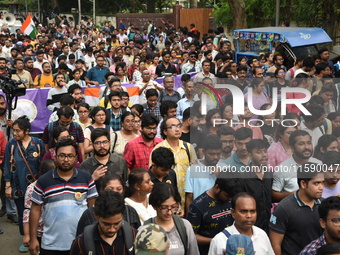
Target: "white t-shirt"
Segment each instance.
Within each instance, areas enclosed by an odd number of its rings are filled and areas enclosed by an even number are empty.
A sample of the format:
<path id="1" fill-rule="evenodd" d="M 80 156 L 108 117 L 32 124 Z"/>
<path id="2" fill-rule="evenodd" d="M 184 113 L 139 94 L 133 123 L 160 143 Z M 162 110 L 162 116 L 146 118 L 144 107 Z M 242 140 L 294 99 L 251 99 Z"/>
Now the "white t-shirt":
<path id="1" fill-rule="evenodd" d="M 274 252 L 272 248 L 271 244 L 267 235 L 263 230 L 255 226 L 252 227 L 253 233 L 253 237 L 252 235 L 251 239 L 253 243 L 255 254 L 260 255 L 274 255 Z M 226 250 L 226 246 L 228 238 L 227 237 L 223 232 L 219 232 L 211 241 L 208 255 L 224 255 Z M 236 228 L 234 224 L 226 229 L 231 235 L 240 234 L 238 230 Z"/>

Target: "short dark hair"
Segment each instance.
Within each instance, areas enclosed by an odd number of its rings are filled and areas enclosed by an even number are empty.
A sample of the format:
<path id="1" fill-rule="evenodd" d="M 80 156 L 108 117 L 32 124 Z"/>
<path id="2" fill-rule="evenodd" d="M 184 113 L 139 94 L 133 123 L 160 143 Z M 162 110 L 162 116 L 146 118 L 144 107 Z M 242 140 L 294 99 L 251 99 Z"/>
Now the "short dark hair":
<path id="1" fill-rule="evenodd" d="M 173 152 L 169 149 L 165 147 L 159 147 L 152 152 L 151 156 L 151 160 L 155 165 L 163 168 L 169 170 L 167 169 L 172 169 L 175 164 L 175 161 Z"/>
<path id="2" fill-rule="evenodd" d="M 329 65 L 325 63 L 321 62 L 319 63 L 315 66 L 315 74 L 320 74 L 322 70 L 323 72 L 328 66 L 329 68 Z"/>
<path id="3" fill-rule="evenodd" d="M 143 114 L 143 116 L 141 118 L 141 126 L 142 128 L 154 125 L 158 126 L 159 122 L 157 118 L 152 114 Z"/>
<path id="4" fill-rule="evenodd" d="M 269 145 L 268 143 L 261 139 L 252 139 L 251 141 L 246 144 L 247 151 L 250 153 L 255 149 L 268 149 Z"/>
<path id="5" fill-rule="evenodd" d="M 248 72 L 246 71 L 248 70 L 246 65 L 241 65 L 237 67 L 237 72 L 244 71 Z"/>
<path id="6" fill-rule="evenodd" d="M 144 110 L 143 106 L 140 104 L 135 104 L 130 108 L 131 110 L 134 109 L 139 113 L 139 117 L 140 116 L 143 114 Z"/>
<path id="7" fill-rule="evenodd" d="M 148 90 L 147 90 L 145 94 L 147 100 L 149 97 L 156 96 L 158 97 L 158 93 L 156 89 L 150 89 Z"/>
<path id="8" fill-rule="evenodd" d="M 75 83 L 75 84 L 70 85 L 68 89 L 68 93 L 71 94 L 73 94 L 75 90 L 79 89 L 82 90 L 81 86 L 80 85 Z"/>
<path id="9" fill-rule="evenodd" d="M 77 156 L 78 152 L 78 145 L 76 141 L 72 139 L 63 139 L 57 142 L 55 147 L 56 149 L 56 155 L 57 153 L 59 149 L 59 148 L 69 146 L 73 146 L 75 150 Z"/>
<path id="10" fill-rule="evenodd" d="M 217 134 L 219 138 L 220 137 L 223 135 L 228 136 L 226 135 L 230 135 L 234 136 L 235 135 L 235 131 L 232 127 L 224 125 L 223 125 L 217 130 Z"/>
<path id="11" fill-rule="evenodd" d="M 303 65 L 304 67 L 313 68 L 314 66 L 314 62 L 313 58 L 309 57 L 305 58 L 303 61 Z"/>
<path id="12" fill-rule="evenodd" d="M 117 97 L 122 98 L 120 92 L 116 91 L 112 91 L 111 93 L 110 91 L 109 97 L 108 95 L 109 101 L 111 101 L 112 97 Z"/>
<path id="13" fill-rule="evenodd" d="M 302 164 L 297 170 L 297 181 L 300 188 L 301 186 L 301 181 L 304 181 L 307 185 L 308 183 L 308 182 L 314 178 L 319 174 L 323 174 L 323 172 L 319 171 L 317 171 L 318 167 L 316 167 L 320 164 L 309 162 Z M 312 171 L 312 169 L 315 169 L 315 171 Z"/>
<path id="14" fill-rule="evenodd" d="M 65 95 L 61 96 L 60 100 L 60 104 L 64 106 L 65 105 L 70 105 L 74 104 L 75 100 L 70 94 L 63 94 Z"/>
<path id="15" fill-rule="evenodd" d="M 94 212 L 97 217 L 106 218 L 116 215 L 121 214 L 123 215 L 125 211 L 125 204 L 123 196 L 122 196 L 118 193 L 111 190 L 103 190 L 99 195 L 95 202 Z"/>
<path id="16" fill-rule="evenodd" d="M 250 194 L 246 192 L 240 192 L 238 193 L 234 196 L 233 197 L 231 201 L 231 208 L 235 209 L 236 207 L 237 200 L 240 198 L 253 198 L 256 204 L 256 201 L 254 197 Z"/>
<path id="17" fill-rule="evenodd" d="M 235 135 L 234 135 L 236 140 L 244 140 L 248 138 L 252 138 L 253 134 L 252 130 L 250 128 L 242 127 L 240 128 L 235 131 Z"/>
<path id="18" fill-rule="evenodd" d="M 57 110 L 57 115 L 60 120 L 61 116 L 63 116 L 68 119 L 73 117 L 74 116 L 74 112 L 72 108 L 69 106 L 63 106 L 61 107 Z"/>
<path id="19" fill-rule="evenodd" d="M 162 102 L 160 106 L 160 112 L 162 117 L 166 117 L 164 116 L 166 115 L 168 110 L 172 108 L 176 108 L 177 110 L 177 103 L 173 101 L 169 100 L 166 100 Z"/>
<path id="20" fill-rule="evenodd" d="M 240 176 L 237 174 L 231 173 L 221 172 L 215 182 L 215 186 L 218 185 L 219 189 L 227 193 L 229 197 L 233 197 L 238 193 L 242 191 L 242 187 L 241 178 L 237 178 Z"/>
<path id="21" fill-rule="evenodd" d="M 105 136 L 110 142 L 110 134 L 106 128 L 95 128 L 91 133 L 91 142 L 94 143 L 96 139 L 98 139 L 100 137 Z"/>
<path id="22" fill-rule="evenodd" d="M 306 106 L 307 111 L 308 111 L 312 114 L 310 115 L 305 115 L 303 112 L 302 114 L 303 119 L 304 117 L 305 122 L 311 122 L 316 121 L 322 117 L 325 113 L 325 111 L 323 107 L 317 104 L 313 103 Z"/>
<path id="23" fill-rule="evenodd" d="M 329 167 L 333 165 L 340 165 L 340 152 L 336 151 L 326 151 L 323 155 L 322 160 L 323 164 L 327 165 Z"/>
<path id="24" fill-rule="evenodd" d="M 297 130 L 295 131 L 290 135 L 289 140 L 289 145 L 292 147 L 294 147 L 296 142 L 296 138 L 299 136 L 304 136 L 308 135 L 311 138 L 310 134 L 307 131 L 303 130 Z"/>
<path id="25" fill-rule="evenodd" d="M 209 135 L 204 139 L 203 144 L 203 148 L 205 151 L 210 149 L 213 150 L 221 149 L 222 147 L 222 143 L 219 138 L 218 136 L 214 135 Z"/>
<path id="26" fill-rule="evenodd" d="M 340 243 L 335 242 L 333 243 L 326 244 L 320 247 L 317 251 L 316 255 L 333 255 L 340 251 Z"/>
<path id="27" fill-rule="evenodd" d="M 330 210 L 333 210 L 340 211 L 340 197 L 336 196 L 332 196 L 327 198 L 322 201 L 318 208 L 320 219 L 327 220 L 327 217 Z"/>
<path id="28" fill-rule="evenodd" d="M 181 203 L 181 197 L 179 193 L 177 187 L 176 189 L 173 185 L 166 183 L 156 183 L 158 184 L 154 185 L 153 189 L 149 197 L 149 203 L 155 208 L 156 208 L 160 207 L 163 202 L 172 197 L 177 203 Z"/>

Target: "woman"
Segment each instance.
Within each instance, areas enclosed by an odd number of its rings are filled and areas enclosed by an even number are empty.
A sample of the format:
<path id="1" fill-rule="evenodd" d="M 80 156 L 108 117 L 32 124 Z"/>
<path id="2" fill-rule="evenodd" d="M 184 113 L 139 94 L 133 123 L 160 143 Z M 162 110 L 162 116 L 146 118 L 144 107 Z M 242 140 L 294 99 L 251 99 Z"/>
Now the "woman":
<path id="1" fill-rule="evenodd" d="M 134 208 L 137 212 L 141 223 L 143 225 L 145 221 L 151 218 L 156 216 L 156 212 L 153 207 L 149 205 L 149 201 L 148 196 L 152 190 L 154 185 L 151 179 L 149 173 L 145 169 L 141 168 L 133 169 L 128 178 L 128 197 L 125 198 L 125 203 L 130 206 Z"/>
<path id="2" fill-rule="evenodd" d="M 220 114 L 222 117 L 222 119 L 227 120 L 227 121 L 226 125 L 232 127 L 233 127 L 232 125 L 232 121 L 234 116 L 233 115 L 233 108 L 232 104 L 227 103 L 227 104 L 222 105 L 220 108 Z"/>
<path id="3" fill-rule="evenodd" d="M 230 63 L 229 61 L 229 66 L 228 66 L 231 71 L 231 77 L 235 80 L 239 79 L 238 78 L 237 72 L 237 68 L 238 66 L 236 62 L 232 61 Z"/>
<path id="4" fill-rule="evenodd" d="M 284 68 L 277 68 L 274 73 L 275 79 L 276 77 L 275 81 L 267 85 L 267 92 L 268 96 L 272 98 L 274 93 L 272 89 L 277 88 L 278 101 L 281 101 L 281 88 L 287 87 L 291 86 L 290 85 L 289 81 L 285 80 L 285 75 L 286 73 Z"/>
<path id="5" fill-rule="evenodd" d="M 170 244 L 169 255 L 185 254 L 188 255 L 195 255 L 199 254 L 198 246 L 196 238 L 191 225 L 189 221 L 185 219 L 179 217 L 175 214 L 179 211 L 179 209 L 181 202 L 181 198 L 178 192 L 178 190 L 171 185 L 166 183 L 158 183 L 154 188 L 150 195 L 149 199 L 150 203 L 155 209 L 157 213 L 157 216 L 149 220 L 147 223 L 154 223 L 162 227 L 167 233 Z M 187 240 L 182 240 L 181 237 L 182 236 L 180 232 L 184 227 L 185 229 Z"/>
<path id="6" fill-rule="evenodd" d="M 145 65 L 145 61 L 141 60 L 140 60 L 139 64 L 136 67 L 133 73 L 132 78 L 132 82 L 135 83 L 136 83 L 143 80 L 142 75 L 142 73 L 145 69 L 146 71 Z"/>
<path id="7" fill-rule="evenodd" d="M 212 109 L 207 112 L 206 119 L 205 117 L 206 122 L 202 129 L 202 132 L 204 136 L 213 134 L 217 136 L 217 132 L 219 125 L 214 125 L 214 120 L 217 119 L 221 119 L 221 115 L 218 109 Z"/>
<path id="8" fill-rule="evenodd" d="M 176 50 L 172 49 L 171 52 L 170 59 L 170 63 L 173 64 L 176 68 L 177 72 L 179 73 L 179 69 L 178 64 L 180 59 L 178 58 Z"/>
<path id="9" fill-rule="evenodd" d="M 290 121 L 285 121 L 285 126 L 281 125 L 279 125 L 276 131 L 275 138 L 276 142 L 271 145 L 268 149 L 268 164 L 273 167 L 280 165 L 283 161 L 287 160 L 293 153 L 293 152 L 289 143 L 289 138 L 292 133 L 297 130 L 297 126 L 293 126 L 297 123 Z"/>
<path id="10" fill-rule="evenodd" d="M 135 115 L 135 119 L 133 120 L 135 120 L 134 124 L 133 133 L 137 136 L 141 135 L 141 117 L 139 115 Z"/>
<path id="11" fill-rule="evenodd" d="M 272 103 L 269 101 L 271 101 L 267 94 L 264 91 L 265 86 L 265 82 L 263 79 L 259 78 L 254 78 L 252 81 L 251 85 L 253 89 L 252 92 L 252 104 L 254 108 L 259 110 L 262 105 Z M 247 102 L 249 105 L 248 98 L 248 91 L 244 96 L 245 102 Z M 258 116 L 254 114 L 252 118 L 252 119 L 256 119 Z"/>
<path id="12" fill-rule="evenodd" d="M 265 61 L 265 62 L 262 67 L 262 68 L 264 72 L 264 77 L 266 77 L 267 70 L 271 67 L 273 66 L 273 59 L 274 55 L 271 53 L 267 53 L 264 55 Z"/>
<path id="13" fill-rule="evenodd" d="M 239 57 L 237 65 L 238 64 L 239 66 L 243 65 L 246 65 L 247 67 L 247 61 L 248 61 L 247 57 L 243 56 L 241 57 Z"/>
<path id="14" fill-rule="evenodd" d="M 258 122 L 260 125 L 261 130 L 264 138 L 266 138 L 266 142 L 267 140 L 269 146 L 275 142 L 275 133 L 279 125 L 276 121 L 272 121 L 275 119 L 275 111 L 272 113 L 267 115 L 263 115 L 258 117 L 261 121 Z M 272 106 L 271 104 L 265 104 L 261 106 L 260 110 L 268 110 L 273 107 Z"/>
<path id="15" fill-rule="evenodd" d="M 128 76 L 130 81 L 132 81 L 132 77 L 135 70 L 139 65 L 140 59 L 140 57 L 139 56 L 135 56 L 133 61 L 133 65 L 131 65 L 128 69 Z"/>
<path id="16" fill-rule="evenodd" d="M 322 161 L 324 153 L 328 151 L 338 151 L 338 143 L 337 138 L 333 135 L 323 134 L 319 139 L 317 144 L 315 148 L 313 157 L 314 157 Z"/>
<path id="17" fill-rule="evenodd" d="M 45 153 L 45 147 L 43 142 L 38 138 L 29 136 L 29 133 L 31 129 L 31 125 L 27 117 L 28 116 L 22 116 L 15 120 L 12 126 L 14 138 L 8 142 L 5 152 L 4 164 L 5 174 L 4 178 L 5 182 L 5 189 L 6 197 L 11 199 L 13 198 L 17 208 L 19 224 L 19 230 L 21 235 L 24 235 L 23 228 L 23 222 L 24 200 L 25 192 L 28 185 L 36 180 L 39 169 L 39 166 Z M 19 249 L 24 251 L 26 247 L 22 245 Z"/>
<path id="18" fill-rule="evenodd" d="M 114 149 L 114 153 L 119 154 L 117 155 L 123 156 L 124 152 L 125 146 L 127 142 L 137 137 L 137 136 L 133 131 L 135 124 L 135 114 L 127 111 L 123 113 L 121 117 L 122 129 L 116 132 L 117 136 L 117 139 L 116 144 Z"/>
<path id="19" fill-rule="evenodd" d="M 291 81 L 291 87 L 296 87 L 304 89 L 307 89 L 309 86 L 309 77 L 308 75 L 304 73 L 301 73 L 297 75 L 294 80 Z M 305 94 L 304 93 L 294 92 L 290 92 L 286 94 L 286 97 L 289 99 L 295 99 L 305 98 Z M 299 115 L 301 114 L 301 110 L 294 104 L 287 104 L 287 112 L 290 112 L 295 113 Z"/>
<path id="20" fill-rule="evenodd" d="M 111 139 L 111 141 L 113 141 L 112 137 L 114 136 L 114 132 L 112 128 L 109 126 L 105 124 L 106 118 L 106 113 L 104 108 L 98 106 L 94 108 L 93 109 L 90 114 L 90 118 L 92 119 L 92 125 L 89 126 L 85 129 L 84 134 L 84 139 L 85 137 L 84 143 L 84 147 L 85 153 L 89 153 L 93 152 L 93 148 L 91 140 L 91 133 L 93 129 L 98 128 L 105 128 L 109 131 Z"/>
<path id="21" fill-rule="evenodd" d="M 89 104 L 85 103 L 86 102 L 80 102 L 77 107 L 77 112 L 79 117 L 80 118 L 74 121 L 77 122 L 82 128 L 84 132 L 86 130 L 84 129 L 90 125 L 91 125 L 92 121 L 90 117 L 89 118 L 90 108 Z"/>
<path id="22" fill-rule="evenodd" d="M 96 188 L 101 192 L 105 190 L 111 190 L 116 192 L 123 196 L 125 191 L 125 186 L 122 178 L 114 173 L 108 173 L 104 176 L 103 176 L 100 182 L 100 186 Z M 83 232 L 85 227 L 94 223 L 98 221 L 94 216 L 94 206 L 87 209 L 82 215 L 78 223 L 76 237 Z M 125 205 L 125 211 L 123 216 L 125 221 L 129 223 L 133 228 L 138 229 L 141 225 L 138 215 L 135 209 L 129 205 Z"/>
<path id="23" fill-rule="evenodd" d="M 152 80 L 156 79 L 157 78 L 156 69 L 159 63 L 159 57 L 160 56 L 156 55 L 153 57 L 153 61 L 152 65 L 150 65 L 148 69 L 150 73 L 151 79 Z"/>
<path id="24" fill-rule="evenodd" d="M 49 148 L 50 148 L 45 154 L 42 160 L 47 160 L 49 159 L 56 160 L 56 155 L 55 146 L 58 141 L 65 139 L 72 139 L 72 137 L 69 132 L 66 128 L 62 126 L 59 126 L 53 129 L 51 139 L 49 144 Z M 75 162 L 75 167 L 78 168 L 83 161 L 83 159 L 82 154 L 80 149 L 78 149 L 78 156 L 76 164 Z"/>
<path id="25" fill-rule="evenodd" d="M 50 63 L 52 68 L 56 67 L 55 66 L 56 61 L 56 57 L 54 56 L 54 52 L 53 48 L 47 48 L 46 50 L 46 54 L 44 54 L 44 59 L 45 59 Z"/>
<path id="26" fill-rule="evenodd" d="M 121 83 L 124 84 L 128 84 L 130 83 L 128 77 L 125 75 L 124 68 L 121 64 L 118 64 L 115 69 L 115 75 L 119 78 Z"/>
<path id="27" fill-rule="evenodd" d="M 328 114 L 327 119 L 329 119 L 331 121 L 332 125 L 332 130 L 333 130 L 338 127 L 340 127 L 340 113 L 336 112 L 331 112 L 333 113 Z"/>
<path id="28" fill-rule="evenodd" d="M 327 83 L 323 85 L 319 93 L 319 94 L 322 98 L 324 102 L 324 104 L 323 106 L 325 110 L 325 114 L 327 115 L 332 112 L 335 112 L 336 110 L 335 104 L 332 99 L 334 94 L 336 93 L 334 85 L 330 83 Z"/>

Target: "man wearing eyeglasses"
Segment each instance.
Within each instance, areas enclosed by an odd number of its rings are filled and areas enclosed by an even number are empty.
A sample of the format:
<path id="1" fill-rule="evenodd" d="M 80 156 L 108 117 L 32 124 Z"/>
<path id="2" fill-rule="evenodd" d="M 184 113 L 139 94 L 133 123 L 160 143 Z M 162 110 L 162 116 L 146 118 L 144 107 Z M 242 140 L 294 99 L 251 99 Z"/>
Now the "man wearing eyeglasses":
<path id="1" fill-rule="evenodd" d="M 124 181 L 127 181 L 128 170 L 127 165 L 124 159 L 120 156 L 111 152 L 111 141 L 109 131 L 105 128 L 95 128 L 91 133 L 91 140 L 94 152 L 93 156 L 89 157 L 80 165 L 80 169 L 84 170 L 91 174 L 93 178 L 96 182 L 96 187 L 100 188 L 99 182 L 100 178 L 104 176 L 107 172 L 111 172 L 121 176 Z"/>
<path id="2" fill-rule="evenodd" d="M 320 226 L 318 208 L 319 210 L 324 184 L 324 175 L 322 171 L 316 171 L 318 164 L 307 162 L 297 169 L 297 178 L 299 187 L 298 191 L 282 200 L 275 209 L 270 219 L 270 231 L 269 235 L 273 249 L 276 255 L 295 254 L 299 254 L 305 246 L 322 234 L 322 230 Z"/>
<path id="3" fill-rule="evenodd" d="M 301 255 L 315 255 L 317 251 L 321 246 L 332 243 L 339 243 L 340 239 L 340 234 L 339 230 L 340 226 L 340 197 L 336 196 L 332 196 L 322 201 L 318 209 L 320 218 L 320 226 L 324 229 L 324 233 L 320 237 L 313 241 L 304 248 L 300 254 Z"/>
<path id="4" fill-rule="evenodd" d="M 106 80 L 107 86 L 101 88 L 101 92 L 102 96 L 98 105 L 99 106 L 106 108 L 110 108 L 111 106 L 109 98 L 109 94 L 114 91 L 119 92 L 127 92 L 127 89 L 121 85 L 119 78 L 115 77 L 113 73 L 110 72 L 106 74 L 107 78 Z M 113 74 L 111 75 L 107 76 L 109 75 L 107 74 Z"/>
<path id="5" fill-rule="evenodd" d="M 198 54 L 196 51 L 193 51 L 189 52 L 189 60 L 187 63 L 183 65 L 181 72 L 182 74 L 194 72 L 198 72 L 196 73 L 202 72 L 202 64 L 197 60 L 198 56 Z M 209 68 L 210 70 L 210 65 Z"/>
<path id="6" fill-rule="evenodd" d="M 41 255 L 62 254 L 69 254 L 73 240 L 75 236 L 78 222 L 83 212 L 89 207 L 93 206 L 95 199 L 98 195 L 94 181 L 90 175 L 81 169 L 74 168 L 77 158 L 78 145 L 73 139 L 65 139 L 60 141 L 56 145 L 56 162 L 57 168 L 48 172 L 39 178 L 32 194 L 32 204 L 29 223 L 30 231 L 30 253 L 35 254 L 40 252 Z M 41 214 L 44 222 L 44 234 L 41 241 L 41 249 L 36 234 Z M 44 207 L 44 214 L 41 213 Z"/>

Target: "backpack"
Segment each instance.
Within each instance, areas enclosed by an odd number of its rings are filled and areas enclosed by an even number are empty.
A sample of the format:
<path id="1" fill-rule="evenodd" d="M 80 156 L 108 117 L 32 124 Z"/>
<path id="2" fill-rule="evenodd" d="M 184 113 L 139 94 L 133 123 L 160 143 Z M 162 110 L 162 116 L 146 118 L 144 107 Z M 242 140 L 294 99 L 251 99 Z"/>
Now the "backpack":
<path id="1" fill-rule="evenodd" d="M 52 133 L 54 126 L 53 127 L 54 122 L 50 122 L 48 123 L 48 127 L 49 141 L 52 137 Z M 81 129 L 80 125 L 77 123 L 75 122 L 71 122 L 74 124 L 74 128 L 75 128 L 77 133 L 77 137 L 79 137 L 79 128 Z"/>
<path id="2" fill-rule="evenodd" d="M 183 144 L 186 150 L 187 156 L 188 156 L 189 164 L 190 166 L 191 161 L 190 152 L 188 147 L 188 143 L 184 141 L 183 140 Z"/>
<path id="3" fill-rule="evenodd" d="M 97 255 L 102 255 L 102 251 L 100 250 L 96 251 L 99 253 L 96 253 L 95 244 L 94 240 L 93 239 L 93 235 L 94 231 L 97 226 L 97 222 L 96 224 L 89 225 L 85 227 L 83 235 L 84 235 L 84 243 L 85 255 L 94 255 L 99 254 Z M 134 234 L 132 229 L 128 222 L 124 221 L 123 222 L 122 227 L 124 239 L 125 241 L 126 251 L 128 255 L 132 255 L 134 251 Z"/>
<path id="4" fill-rule="evenodd" d="M 113 153 L 117 140 L 118 135 L 116 134 L 118 133 L 114 132 L 115 133 L 115 137 L 114 142 L 112 148 L 112 153 Z M 110 127 L 109 125 L 105 125 L 105 127 L 109 134 L 110 134 Z M 94 128 L 92 125 L 88 126 L 88 128 L 89 128 L 91 132 L 95 129 Z"/>
<path id="5" fill-rule="evenodd" d="M 179 216 L 175 215 L 173 215 L 173 219 L 177 230 L 179 234 L 181 240 L 183 244 L 185 251 L 184 255 L 188 254 L 188 237 L 187 235 L 186 228 L 183 221 Z M 153 219 L 151 218 L 144 222 L 144 225 L 148 224 L 153 223 Z"/>

